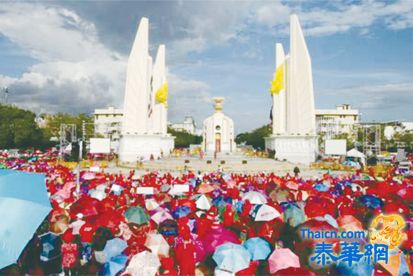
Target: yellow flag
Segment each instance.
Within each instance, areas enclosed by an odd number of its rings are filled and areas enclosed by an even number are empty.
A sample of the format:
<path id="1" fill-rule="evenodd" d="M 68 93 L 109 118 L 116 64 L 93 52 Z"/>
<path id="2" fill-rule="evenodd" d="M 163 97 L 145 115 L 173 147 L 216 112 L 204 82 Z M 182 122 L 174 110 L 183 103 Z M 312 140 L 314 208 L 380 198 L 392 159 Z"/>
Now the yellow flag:
<path id="1" fill-rule="evenodd" d="M 166 82 L 156 91 L 155 98 L 157 102 L 165 105 L 167 104 L 168 92 L 168 86 Z"/>
<path id="2" fill-rule="evenodd" d="M 270 82 L 271 86 L 270 90 L 271 94 L 272 95 L 281 93 L 279 92 L 285 88 L 284 81 L 284 63 L 282 63 L 276 70 L 275 74 L 274 75 L 274 79 Z"/>

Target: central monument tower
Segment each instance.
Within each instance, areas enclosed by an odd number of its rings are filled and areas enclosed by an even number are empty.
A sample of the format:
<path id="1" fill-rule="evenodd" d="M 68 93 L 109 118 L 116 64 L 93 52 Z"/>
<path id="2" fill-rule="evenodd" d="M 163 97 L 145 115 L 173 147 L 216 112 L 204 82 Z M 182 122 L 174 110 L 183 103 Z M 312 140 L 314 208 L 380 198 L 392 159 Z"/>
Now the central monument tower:
<path id="1" fill-rule="evenodd" d="M 215 110 L 213 115 L 205 119 L 203 123 L 203 150 L 207 153 L 230 153 L 236 151 L 236 145 L 234 139 L 234 124 L 232 119 L 224 114 L 222 110 L 223 106 L 224 98 L 222 97 L 213 97 L 214 105 Z"/>
<path id="2" fill-rule="evenodd" d="M 148 159 L 152 156 L 155 158 L 168 155 L 174 147 L 174 138 L 167 133 L 167 109 L 168 89 L 166 77 L 165 54 L 165 45 L 159 45 L 154 65 L 149 54 L 149 22 L 147 18 L 142 18 L 140 22 L 128 61 L 123 112 L 124 111 L 119 149 L 119 158 L 122 163 L 135 162 L 141 159 Z"/>
<path id="3" fill-rule="evenodd" d="M 272 118 L 273 118 L 272 133 L 270 137 L 265 138 L 266 149 L 274 150 L 276 158 L 296 163 L 308 164 L 315 161 L 317 148 L 317 140 L 315 118 L 314 97 L 311 60 L 300 24 L 297 15 L 290 15 L 290 53 L 285 55 L 282 44 L 277 43 L 275 47 L 276 54 L 275 67 L 276 68 L 270 91 L 273 99 Z"/>

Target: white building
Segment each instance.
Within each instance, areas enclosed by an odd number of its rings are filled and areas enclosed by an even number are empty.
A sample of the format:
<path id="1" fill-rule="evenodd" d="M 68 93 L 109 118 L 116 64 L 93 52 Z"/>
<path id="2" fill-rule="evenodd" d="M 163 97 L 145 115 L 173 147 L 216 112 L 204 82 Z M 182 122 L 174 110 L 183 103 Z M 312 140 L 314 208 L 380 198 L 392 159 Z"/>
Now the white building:
<path id="1" fill-rule="evenodd" d="M 94 131 L 96 135 L 101 135 L 106 138 L 111 138 L 111 149 L 117 152 L 118 148 L 121 131 L 123 115 L 123 109 L 117 109 L 113 107 L 109 107 L 104 109 L 95 109 L 94 114 Z"/>
<path id="2" fill-rule="evenodd" d="M 208 153 L 223 153 L 234 152 L 236 149 L 236 145 L 234 139 L 234 124 L 232 119 L 225 115 L 222 111 L 222 107 L 224 98 L 220 97 L 214 97 L 213 99 L 215 103 L 214 104 L 215 111 L 213 115 L 204 120 L 203 127 L 203 150 Z"/>
<path id="3" fill-rule="evenodd" d="M 170 124 L 169 127 L 177 131 L 184 131 L 190 134 L 195 135 L 202 135 L 202 130 L 198 129 L 197 129 L 195 121 L 191 116 L 186 116 L 183 122 L 184 123 L 180 123 Z"/>
<path id="4" fill-rule="evenodd" d="M 356 109 L 352 109 L 349 104 L 343 104 L 336 107 L 336 109 L 318 109 L 315 111 L 316 117 L 317 134 L 323 134 L 325 139 L 330 139 L 339 134 L 352 134 L 354 125 L 359 123 L 359 111 Z"/>
<path id="5" fill-rule="evenodd" d="M 395 122 L 391 125 L 389 125 L 385 126 L 384 131 L 384 135 L 387 140 L 391 140 L 396 133 L 413 132 L 413 122 Z"/>

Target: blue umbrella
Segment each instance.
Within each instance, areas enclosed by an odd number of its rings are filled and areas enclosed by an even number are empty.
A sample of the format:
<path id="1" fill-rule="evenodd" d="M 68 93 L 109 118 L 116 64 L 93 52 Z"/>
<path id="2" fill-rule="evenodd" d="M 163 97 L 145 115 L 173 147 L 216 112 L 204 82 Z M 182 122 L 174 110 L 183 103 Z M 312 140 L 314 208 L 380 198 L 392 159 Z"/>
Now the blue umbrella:
<path id="1" fill-rule="evenodd" d="M 128 257 L 125 255 L 121 254 L 111 258 L 108 262 L 105 263 L 102 269 L 99 274 L 100 275 L 115 275 L 124 268 L 128 260 Z"/>
<path id="2" fill-rule="evenodd" d="M 179 218 L 184 217 L 191 213 L 191 209 L 187 206 L 178 206 L 173 212 L 173 214 L 172 212 L 173 217 L 178 219 Z"/>
<path id="3" fill-rule="evenodd" d="M 59 236 L 51 232 L 49 232 L 40 236 L 39 236 L 42 246 L 42 251 L 40 255 L 40 260 L 47 262 L 55 259 L 60 256 L 61 252 L 61 240 Z"/>
<path id="4" fill-rule="evenodd" d="M 13 170 L 0 170 L 0 239 L 1 243 L 0 250 L 0 267 L 4 267 L 16 262 L 22 250 L 31 238 L 38 227 L 51 210 L 51 205 L 48 196 L 46 188 L 44 175 L 40 174 L 15 171 Z"/>
<path id="5" fill-rule="evenodd" d="M 329 190 L 330 188 L 329 186 L 323 183 L 318 183 L 314 185 L 313 188 L 318 191 L 323 192 L 325 192 Z"/>
<path id="6" fill-rule="evenodd" d="M 265 239 L 259 237 L 255 237 L 248 239 L 243 245 L 248 251 L 252 256 L 252 260 L 266 260 L 269 255 L 271 254 L 272 250 L 271 246 Z"/>
<path id="7" fill-rule="evenodd" d="M 383 206 L 383 203 L 381 199 L 375 196 L 369 195 L 363 195 L 360 199 L 361 203 L 365 206 L 371 209 L 375 209 Z"/>
<path id="8" fill-rule="evenodd" d="M 306 220 L 304 210 L 294 203 L 286 203 L 281 205 L 284 209 L 284 221 L 289 223 L 292 227 L 295 227 L 305 222 Z"/>
<path id="9" fill-rule="evenodd" d="M 123 250 L 127 247 L 127 243 L 123 240 L 119 238 L 114 238 L 114 239 L 107 241 L 104 251 L 103 249 L 106 259 L 106 260 L 110 260 L 111 258 L 116 256 L 122 253 Z"/>
<path id="10" fill-rule="evenodd" d="M 219 269 L 235 273 L 244 269 L 248 268 L 250 263 L 251 257 L 250 253 L 241 245 L 229 242 L 221 245 L 217 247 L 213 255 L 213 259 L 216 263 Z"/>

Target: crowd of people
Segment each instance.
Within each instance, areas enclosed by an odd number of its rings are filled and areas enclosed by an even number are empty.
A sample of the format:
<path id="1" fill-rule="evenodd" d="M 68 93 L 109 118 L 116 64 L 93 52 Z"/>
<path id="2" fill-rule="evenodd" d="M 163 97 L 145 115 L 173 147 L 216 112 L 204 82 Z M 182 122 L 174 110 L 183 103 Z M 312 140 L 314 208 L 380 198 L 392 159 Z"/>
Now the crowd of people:
<path id="1" fill-rule="evenodd" d="M 149 172 L 139 175 L 133 170 L 126 174 L 82 171 L 78 182 L 76 172 L 56 163 L 57 155 L 53 151 L 44 152 L 35 151 L 18 156 L 9 156 L 7 152 L 0 153 L 0 168 L 42 173 L 46 175 L 46 184 L 52 206 L 52 210 L 27 245 L 16 264 L 7 268 L 3 273 L 37 275 L 63 273 L 70 275 L 224 275 L 282 275 L 351 274 L 368 275 L 384 273 L 412 273 L 413 253 L 413 179 L 408 176 L 397 175 L 393 169 L 385 175 L 364 174 L 359 171 L 336 175 L 327 172 L 320 177 L 302 178 L 298 172 L 280 176 L 272 173 L 240 174 L 218 171 L 206 173 L 188 171 L 182 174 Z M 301 228 L 317 230 L 368 230 L 372 219 L 380 214 L 400 214 L 406 222 L 403 231 L 405 237 L 397 248 L 391 253 L 399 259 L 397 263 L 349 264 L 338 262 L 325 267 L 312 262 L 315 246 L 321 239 L 304 239 L 300 233 Z M 342 248 L 341 240 L 332 238 L 325 241 L 332 244 L 332 251 L 338 253 Z M 361 245 L 370 243 L 367 237 L 359 241 Z"/>

